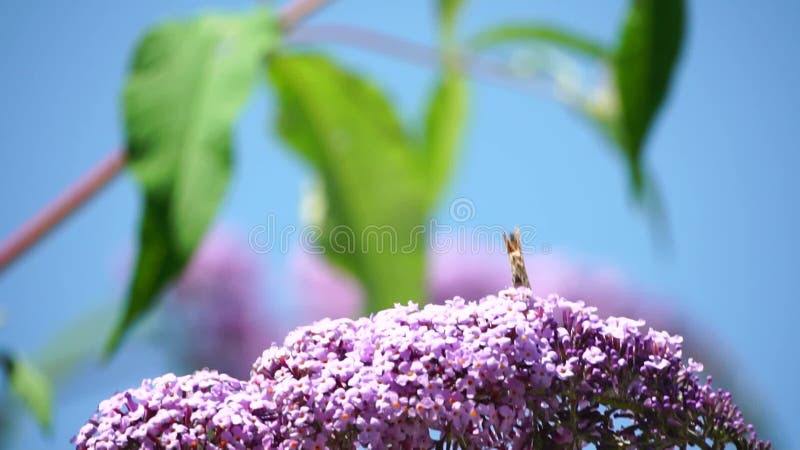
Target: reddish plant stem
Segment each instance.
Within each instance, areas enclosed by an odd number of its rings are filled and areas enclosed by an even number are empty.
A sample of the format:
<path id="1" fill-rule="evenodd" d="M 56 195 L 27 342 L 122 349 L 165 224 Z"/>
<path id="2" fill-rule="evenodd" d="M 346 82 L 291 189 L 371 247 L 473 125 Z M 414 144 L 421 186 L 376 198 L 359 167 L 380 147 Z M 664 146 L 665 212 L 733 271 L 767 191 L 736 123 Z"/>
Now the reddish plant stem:
<path id="1" fill-rule="evenodd" d="M 66 191 L 60 195 L 31 219 L 0 243 L 0 273 L 69 215 L 78 209 L 120 173 L 126 162 L 126 151 L 122 149 L 113 153 L 94 167 Z M 289 29 L 305 17 L 325 5 L 330 0 L 297 0 L 291 2 L 280 11 L 278 18 L 279 22 L 284 29 Z"/>
<path id="2" fill-rule="evenodd" d="M 35 243 L 45 234 L 63 220 L 66 216 L 75 211 L 113 178 L 125 166 L 126 156 L 124 150 L 120 150 L 113 153 L 100 162 L 72 186 L 0 244 L 0 271 Z"/>
<path id="3" fill-rule="evenodd" d="M 302 19 L 329 3 L 332 0 L 296 0 L 285 6 L 279 13 L 279 23 L 285 28 L 290 28 L 297 24 Z"/>

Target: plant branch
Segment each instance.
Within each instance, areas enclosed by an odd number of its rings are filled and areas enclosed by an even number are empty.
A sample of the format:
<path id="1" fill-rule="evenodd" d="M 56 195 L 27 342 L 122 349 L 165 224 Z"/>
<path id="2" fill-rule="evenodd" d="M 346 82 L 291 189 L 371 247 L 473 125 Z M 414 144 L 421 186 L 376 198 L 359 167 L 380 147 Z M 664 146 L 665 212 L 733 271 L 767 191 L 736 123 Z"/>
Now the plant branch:
<path id="1" fill-rule="evenodd" d="M 321 24 L 319 25 L 308 25 L 295 29 L 287 38 L 287 43 L 299 45 L 306 44 L 340 44 L 390 56 L 416 64 L 438 68 L 441 63 L 441 50 L 435 47 L 413 42 L 378 31 L 358 26 L 342 24 Z M 463 52 L 456 55 L 456 60 L 461 69 L 473 78 L 504 85 L 513 89 L 537 93 L 549 89 L 542 79 L 521 76 L 511 65 L 492 61 Z"/>
<path id="2" fill-rule="evenodd" d="M 95 166 L 74 184 L 31 219 L 23 224 L 13 233 L 0 243 L 0 272 L 64 220 L 69 215 L 77 210 L 120 173 L 126 162 L 126 151 L 122 149 L 116 151 Z M 294 26 L 301 20 L 327 4 L 331 0 L 295 0 L 286 5 L 278 14 L 278 21 L 285 30 Z"/>
<path id="3" fill-rule="evenodd" d="M 126 156 L 124 151 L 118 150 L 100 162 L 72 186 L 0 244 L 0 271 L 4 268 L 70 214 L 75 211 L 113 178 L 125 166 Z"/>
<path id="4" fill-rule="evenodd" d="M 281 25 L 286 29 L 294 27 L 298 22 L 324 6 L 332 0 L 295 0 L 286 5 L 279 13 L 278 19 Z"/>

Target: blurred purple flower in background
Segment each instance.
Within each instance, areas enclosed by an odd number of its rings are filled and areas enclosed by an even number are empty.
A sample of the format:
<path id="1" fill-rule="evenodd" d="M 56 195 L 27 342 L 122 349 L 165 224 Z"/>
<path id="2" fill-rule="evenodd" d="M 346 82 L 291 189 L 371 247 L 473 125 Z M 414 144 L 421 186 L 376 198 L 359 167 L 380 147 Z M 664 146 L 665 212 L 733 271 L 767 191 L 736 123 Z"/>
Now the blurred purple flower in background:
<path id="1" fill-rule="evenodd" d="M 294 252 L 290 259 L 291 281 L 296 292 L 299 321 L 296 325 L 305 324 L 327 317 L 332 318 L 353 318 L 362 314 L 364 305 L 364 291 L 361 285 L 352 275 L 328 262 L 323 255 L 317 255 L 298 250 Z"/>
<path id="2" fill-rule="evenodd" d="M 244 377 L 248 374 L 251 362 L 270 342 L 280 339 L 283 329 L 278 330 L 266 312 L 264 272 L 260 259 L 248 248 L 246 240 L 225 228 L 218 228 L 209 234 L 174 289 L 167 307 L 171 317 L 178 315 L 181 320 L 169 322 L 180 324 L 177 350 L 190 369 L 209 367 L 237 377 Z"/>
<path id="3" fill-rule="evenodd" d="M 619 271 L 607 265 L 599 264 L 595 265 L 583 264 L 565 256 L 555 254 L 526 256 L 526 265 L 534 292 L 538 295 L 557 294 L 568 298 L 589 301 L 604 315 L 621 315 L 644 318 L 655 327 L 675 332 L 681 321 L 666 305 L 666 299 L 634 288 Z M 429 292 L 432 303 L 440 303 L 459 294 L 467 298 L 480 298 L 510 285 L 511 279 L 506 253 L 452 253 L 433 253 L 429 259 Z"/>

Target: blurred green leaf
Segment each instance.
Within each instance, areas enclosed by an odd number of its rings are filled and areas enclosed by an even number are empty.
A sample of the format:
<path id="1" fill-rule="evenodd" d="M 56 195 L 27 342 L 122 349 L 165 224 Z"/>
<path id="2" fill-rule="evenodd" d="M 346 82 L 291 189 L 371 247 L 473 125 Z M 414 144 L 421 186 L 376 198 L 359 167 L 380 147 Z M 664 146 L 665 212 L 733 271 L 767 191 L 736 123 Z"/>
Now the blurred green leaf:
<path id="1" fill-rule="evenodd" d="M 511 43 L 529 42 L 540 43 L 556 46 L 562 49 L 594 58 L 605 58 L 608 54 L 604 46 L 591 39 L 556 26 L 533 23 L 513 23 L 496 26 L 483 31 L 471 39 L 471 47 L 480 50 Z"/>
<path id="2" fill-rule="evenodd" d="M 419 145 L 422 149 L 423 169 L 427 172 L 425 177 L 428 181 L 428 197 L 425 207 L 432 208 L 451 175 L 457 160 L 467 111 L 467 86 L 459 67 L 457 47 L 454 34 L 456 18 L 465 1 L 461 0 L 438 0 L 441 35 L 441 58 L 443 73 L 429 98 L 425 117 L 422 141 Z"/>
<path id="3" fill-rule="evenodd" d="M 433 207 L 451 175 L 457 161 L 468 107 L 467 102 L 468 93 L 466 82 L 460 74 L 454 70 L 447 69 L 443 78 L 439 82 L 430 98 L 427 111 L 422 145 L 423 167 L 427 172 L 426 178 L 428 182 L 428 195 L 427 207 Z"/>
<path id="4" fill-rule="evenodd" d="M 139 249 L 133 276 L 124 306 L 125 312 L 121 319 L 113 329 L 109 339 L 106 344 L 105 352 L 107 356 L 115 350 L 128 328 L 154 305 L 161 291 L 181 270 L 186 261 L 181 259 L 179 250 L 175 246 L 169 222 L 169 203 L 152 195 L 146 195 L 140 226 Z"/>
<path id="5" fill-rule="evenodd" d="M 456 18 L 460 9 L 462 8 L 465 1 L 463 0 L 439 0 L 438 3 L 439 15 L 443 32 L 445 35 L 452 34 L 455 24 Z"/>
<path id="6" fill-rule="evenodd" d="M 52 334 L 32 359 L 36 366 L 50 378 L 51 382 L 56 385 L 62 381 L 84 363 L 97 359 L 102 353 L 104 343 L 97 339 L 98 335 L 105 335 L 111 331 L 111 324 L 108 320 L 118 309 L 117 304 L 108 302 L 103 304 L 99 307 L 82 312 L 78 317 L 70 321 Z M 137 334 L 142 329 L 138 327 Z"/>
<path id="7" fill-rule="evenodd" d="M 3 365 L 7 375 L 10 389 L 19 397 L 36 419 L 43 430 L 49 431 L 51 426 L 52 392 L 51 383 L 38 369 L 22 358 L 5 355 L 3 359 Z"/>
<path id="8" fill-rule="evenodd" d="M 631 0 L 631 6 L 619 35 L 619 42 L 616 49 L 610 51 L 603 45 L 573 32 L 555 26 L 536 24 L 503 24 L 483 31 L 470 41 L 475 49 L 484 49 L 505 44 L 532 41 L 551 45 L 562 50 L 602 60 L 611 65 L 614 79 L 609 91 L 610 101 L 608 105 L 601 105 L 598 111 L 591 110 L 597 106 L 590 103 L 580 105 L 583 115 L 620 149 L 627 165 L 633 191 L 639 201 L 648 202 L 646 190 L 655 189 L 653 184 L 647 181 L 642 166 L 642 156 L 647 135 L 660 108 L 667 95 L 675 66 L 678 60 L 684 35 L 685 5 L 683 0 Z"/>
<path id="9" fill-rule="evenodd" d="M 634 190 L 638 194 L 642 194 L 645 184 L 641 163 L 645 140 L 652 123 L 668 92 L 674 69 L 682 46 L 685 23 L 685 6 L 683 0 L 632 0 L 632 5 L 621 32 L 619 45 L 614 58 L 615 83 L 621 107 L 618 139 L 625 153 Z"/>
<path id="10" fill-rule="evenodd" d="M 256 80 L 259 66 L 277 40 L 277 25 L 272 13 L 259 8 L 255 13 L 236 15 L 207 15 L 191 21 L 174 22 L 156 27 L 143 38 L 136 51 L 124 95 L 129 164 L 141 183 L 145 194 L 145 203 L 140 229 L 139 253 L 124 312 L 107 343 L 106 354 L 113 352 L 128 328 L 154 305 L 160 292 L 180 272 L 191 256 L 213 218 L 226 189 L 231 167 L 232 127 Z"/>
<path id="11" fill-rule="evenodd" d="M 279 133 L 288 143 L 314 166 L 322 180 L 328 201 L 328 210 L 320 241 L 328 257 L 351 271 L 364 283 L 368 296 L 368 310 L 375 311 L 391 306 L 396 301 L 423 298 L 424 272 L 424 222 L 427 212 L 425 207 L 428 185 L 421 155 L 403 129 L 386 98 L 369 83 L 337 66 L 323 56 L 301 55 L 284 55 L 271 59 L 270 75 L 280 101 L 280 112 L 276 122 Z"/>

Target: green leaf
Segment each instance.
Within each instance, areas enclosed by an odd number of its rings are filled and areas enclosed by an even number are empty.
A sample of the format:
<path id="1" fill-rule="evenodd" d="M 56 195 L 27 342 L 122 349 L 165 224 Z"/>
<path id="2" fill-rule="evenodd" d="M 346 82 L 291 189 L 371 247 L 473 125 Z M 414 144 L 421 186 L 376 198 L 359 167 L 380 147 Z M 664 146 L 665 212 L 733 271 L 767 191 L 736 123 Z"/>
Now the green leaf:
<path id="1" fill-rule="evenodd" d="M 463 6 L 465 0 L 438 0 L 438 11 L 442 26 L 443 33 L 446 35 L 452 34 L 458 13 Z"/>
<path id="2" fill-rule="evenodd" d="M 595 58 L 605 58 L 608 54 L 607 50 L 600 43 L 571 31 L 565 30 L 559 27 L 550 25 L 533 23 L 513 23 L 496 26 L 483 31 L 471 39 L 471 47 L 480 50 L 511 43 L 530 42 L 551 45 L 567 51 Z"/>
<path id="3" fill-rule="evenodd" d="M 257 78 L 259 67 L 275 44 L 278 27 L 273 14 L 260 9 L 254 13 L 235 15 L 209 15 L 188 21 L 167 23 L 151 30 L 141 41 L 136 51 L 124 95 L 124 106 L 129 163 L 141 184 L 145 195 L 145 204 L 140 227 L 140 244 L 135 273 L 130 286 L 124 312 L 106 347 L 106 354 L 113 352 L 128 328 L 155 304 L 161 291 L 185 266 L 212 220 L 227 187 L 231 167 L 232 127 Z"/>
<path id="4" fill-rule="evenodd" d="M 5 356 L 3 360 L 3 365 L 8 377 L 10 388 L 22 401 L 39 423 L 42 429 L 49 431 L 51 426 L 52 394 L 52 387 L 50 382 L 39 370 L 24 359 Z"/>
<path id="5" fill-rule="evenodd" d="M 464 0 L 438 0 L 441 29 L 442 52 L 441 57 L 443 75 L 434 89 L 429 99 L 426 112 L 422 142 L 418 145 L 422 150 L 422 167 L 426 172 L 428 199 L 424 207 L 429 208 L 434 205 L 451 174 L 457 158 L 467 110 L 467 86 L 459 68 L 458 57 L 454 34 L 455 20 L 459 10 L 463 7 Z"/>
<path id="6" fill-rule="evenodd" d="M 187 261 L 181 258 L 181 252 L 175 248 L 175 241 L 171 234 L 169 203 L 151 195 L 146 195 L 140 226 L 139 250 L 133 278 L 130 284 L 124 308 L 124 314 L 114 328 L 106 344 L 105 353 L 108 356 L 115 350 L 129 327 L 154 306 L 162 289 L 180 272 Z"/>
<path id="7" fill-rule="evenodd" d="M 631 7 L 620 33 L 619 42 L 616 49 L 611 50 L 593 40 L 555 26 L 521 23 L 500 25 L 481 32 L 470 41 L 475 49 L 484 49 L 506 44 L 517 44 L 527 42 L 543 43 L 580 55 L 601 60 L 610 65 L 614 75 L 613 83 L 609 90 L 612 101 L 597 112 L 588 97 L 577 104 L 583 117 L 591 123 L 621 151 L 627 165 L 632 188 L 637 200 L 644 202 L 648 183 L 642 164 L 642 156 L 647 135 L 660 108 L 668 93 L 670 82 L 679 56 L 684 34 L 685 8 L 683 0 L 631 0 Z"/>
<path id="8" fill-rule="evenodd" d="M 337 66 L 322 56 L 300 55 L 280 55 L 270 61 L 270 76 L 280 101 L 277 128 L 282 138 L 316 169 L 322 181 L 328 204 L 328 210 L 320 242 L 329 258 L 353 272 L 363 283 L 367 292 L 369 311 L 376 311 L 391 306 L 394 302 L 423 298 L 424 274 L 424 228 L 428 184 L 420 152 L 403 129 L 386 98 L 369 83 Z"/>
<path id="9" fill-rule="evenodd" d="M 618 137 L 629 166 L 632 183 L 636 193 L 641 194 L 645 184 L 641 162 L 645 140 L 656 115 L 668 92 L 675 66 L 678 60 L 682 45 L 685 25 L 685 6 L 683 0 L 633 0 L 631 8 L 621 32 L 620 42 L 614 58 L 615 82 L 619 97 L 621 109 Z"/>
<path id="10" fill-rule="evenodd" d="M 428 208 L 433 206 L 449 180 L 458 157 L 468 106 L 467 101 L 468 93 L 466 83 L 463 77 L 455 70 L 446 69 L 444 78 L 439 82 L 430 98 L 426 118 L 422 145 L 423 167 L 427 172 L 426 177 L 428 181 Z"/>

